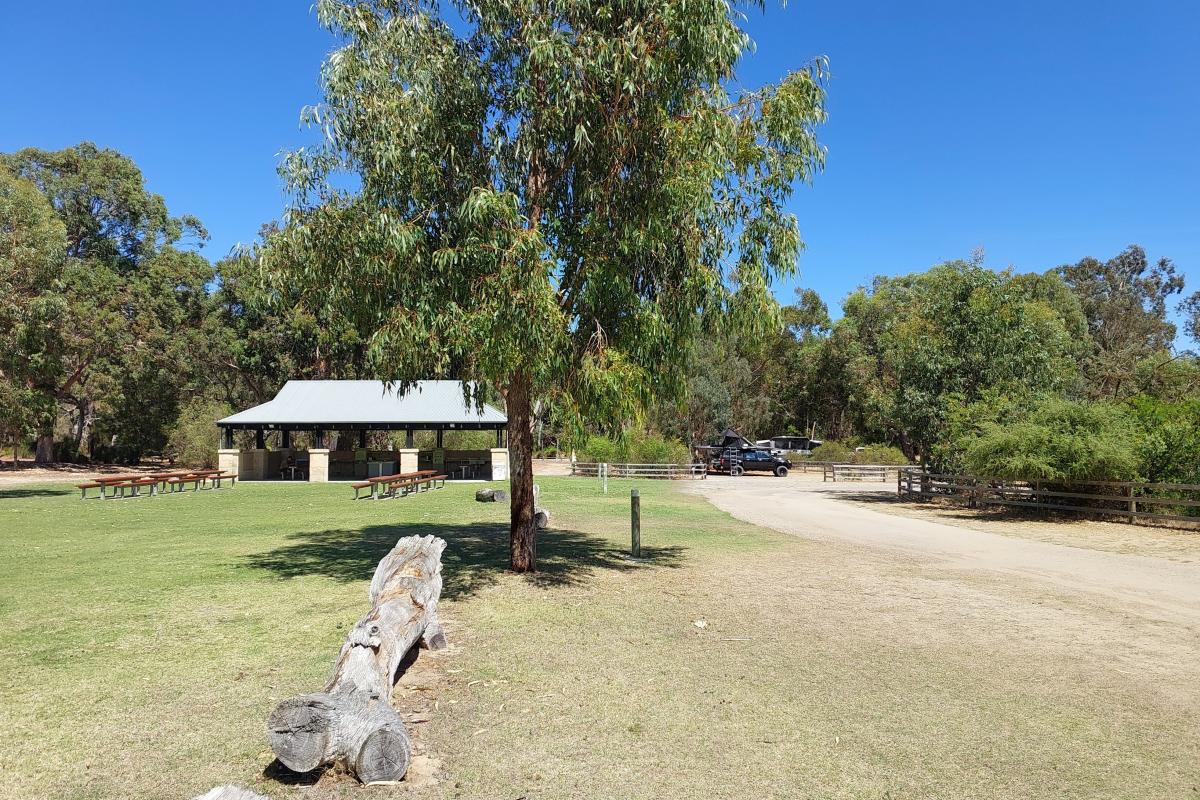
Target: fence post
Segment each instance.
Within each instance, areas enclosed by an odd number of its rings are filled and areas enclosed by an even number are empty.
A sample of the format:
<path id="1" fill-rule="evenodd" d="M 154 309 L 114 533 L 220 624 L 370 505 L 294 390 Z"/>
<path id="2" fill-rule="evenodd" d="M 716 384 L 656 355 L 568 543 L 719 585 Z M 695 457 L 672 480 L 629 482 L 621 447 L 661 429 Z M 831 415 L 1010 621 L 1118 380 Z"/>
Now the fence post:
<path id="1" fill-rule="evenodd" d="M 631 490 L 631 554 L 633 558 L 641 558 L 640 527 L 640 494 L 639 489 L 635 488 Z"/>
<path id="2" fill-rule="evenodd" d="M 1130 524 L 1134 524 L 1136 522 L 1136 518 L 1135 514 L 1137 509 L 1137 504 L 1134 498 L 1134 487 L 1131 485 L 1126 487 L 1126 496 L 1129 498 L 1127 506 L 1130 513 L 1128 520 Z"/>

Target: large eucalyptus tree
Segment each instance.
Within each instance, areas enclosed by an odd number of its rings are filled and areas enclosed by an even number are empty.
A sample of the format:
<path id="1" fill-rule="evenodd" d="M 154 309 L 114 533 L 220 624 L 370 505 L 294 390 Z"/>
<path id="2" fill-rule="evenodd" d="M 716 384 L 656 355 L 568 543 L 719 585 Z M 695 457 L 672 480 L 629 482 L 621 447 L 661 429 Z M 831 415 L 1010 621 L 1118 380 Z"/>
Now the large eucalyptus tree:
<path id="1" fill-rule="evenodd" d="M 537 399 L 551 399 L 575 419 L 622 417 L 653 395 L 677 388 L 689 343 L 706 317 L 730 313 L 755 325 L 778 324 L 769 284 L 773 276 L 793 271 L 801 244 L 796 221 L 783 207 L 797 182 L 807 180 L 824 164 L 815 131 L 824 118 L 824 61 L 809 63 L 772 86 L 742 89 L 734 70 L 750 45 L 739 6 L 722 0 L 475 0 L 319 0 L 318 17 L 342 42 L 322 67 L 324 102 L 303 111 L 301 119 L 324 132 L 320 145 L 290 154 L 281 167 L 295 198 L 286 224 L 264 250 L 265 273 L 302 289 L 352 318 L 367 340 L 376 372 L 401 383 L 439 374 L 494 384 L 506 400 L 512 458 L 511 565 L 518 572 L 535 569 L 530 418 Z"/>

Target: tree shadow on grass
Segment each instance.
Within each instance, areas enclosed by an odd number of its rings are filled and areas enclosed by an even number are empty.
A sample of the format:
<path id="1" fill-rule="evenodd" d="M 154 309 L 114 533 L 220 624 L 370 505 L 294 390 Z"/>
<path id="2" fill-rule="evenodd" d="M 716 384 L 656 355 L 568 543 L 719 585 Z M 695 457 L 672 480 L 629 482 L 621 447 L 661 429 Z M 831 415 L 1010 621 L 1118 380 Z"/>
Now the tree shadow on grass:
<path id="1" fill-rule="evenodd" d="M 61 487 L 45 487 L 43 488 L 26 488 L 0 489 L 0 501 L 15 499 L 22 499 L 38 497 L 51 497 L 72 494 L 79 490 Z"/>
<path id="2" fill-rule="evenodd" d="M 424 523 L 369 526 L 359 530 L 330 530 L 289 534 L 289 543 L 268 552 L 248 556 L 249 565 L 289 578 L 313 575 L 329 577 L 341 581 L 369 581 L 377 565 L 402 536 L 435 535 L 448 541 L 443 557 L 443 598 L 453 599 L 468 596 L 492 584 L 508 569 L 509 541 L 507 525 L 481 522 L 463 525 Z M 537 572 L 527 576 L 533 584 L 547 588 L 578 585 L 598 570 L 626 571 L 650 566 L 675 567 L 681 563 L 684 547 L 643 547 L 640 561 L 632 561 L 605 539 L 571 530 L 546 530 L 538 533 Z"/>

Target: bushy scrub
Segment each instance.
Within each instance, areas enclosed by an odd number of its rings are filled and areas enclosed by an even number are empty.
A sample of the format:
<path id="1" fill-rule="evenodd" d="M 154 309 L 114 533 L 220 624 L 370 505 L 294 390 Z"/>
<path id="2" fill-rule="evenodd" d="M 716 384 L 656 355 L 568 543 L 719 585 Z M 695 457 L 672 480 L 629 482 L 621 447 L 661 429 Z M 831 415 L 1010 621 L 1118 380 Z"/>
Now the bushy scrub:
<path id="1" fill-rule="evenodd" d="M 856 460 L 850 463 L 893 465 L 904 465 L 910 462 L 899 448 L 890 445 L 882 444 L 866 444 L 863 450 L 854 452 Z"/>
<path id="2" fill-rule="evenodd" d="M 891 445 L 877 443 L 861 445 L 856 445 L 851 442 L 826 441 L 813 451 L 812 460 L 817 461 L 851 464 L 869 464 L 902 465 L 910 463 L 901 450 Z M 857 450 L 861 446 L 863 450 Z"/>
<path id="3" fill-rule="evenodd" d="M 1130 404 L 1142 433 L 1138 445 L 1144 476 L 1151 481 L 1194 484 L 1200 483 L 1200 401 L 1170 403 L 1147 397 L 1133 399 Z"/>
<path id="4" fill-rule="evenodd" d="M 215 422 L 233 412 L 225 402 L 206 398 L 196 398 L 182 405 L 178 418 L 169 433 L 166 454 L 175 463 L 192 467 L 212 468 L 216 466 L 217 451 L 220 446 L 220 433 Z"/>
<path id="5" fill-rule="evenodd" d="M 685 464 L 691 461 L 690 451 L 684 443 L 656 434 L 629 431 L 623 434 L 616 440 L 601 436 L 589 436 L 578 450 L 578 456 L 581 461 L 590 462 L 655 464 L 670 463 Z"/>
<path id="6" fill-rule="evenodd" d="M 598 463 L 613 463 L 616 445 L 612 440 L 602 436 L 589 436 L 578 449 L 578 457 L 580 461 Z"/>
<path id="7" fill-rule="evenodd" d="M 1022 480 L 1137 480 L 1140 476 L 1140 461 L 1137 450 L 1139 432 L 1132 415 L 1124 407 L 1112 404 L 1069 401 L 1058 398 L 1043 398 L 1033 402 L 1023 414 L 1000 422 L 985 421 L 978 434 L 961 443 L 964 465 L 969 472 L 980 476 Z"/>

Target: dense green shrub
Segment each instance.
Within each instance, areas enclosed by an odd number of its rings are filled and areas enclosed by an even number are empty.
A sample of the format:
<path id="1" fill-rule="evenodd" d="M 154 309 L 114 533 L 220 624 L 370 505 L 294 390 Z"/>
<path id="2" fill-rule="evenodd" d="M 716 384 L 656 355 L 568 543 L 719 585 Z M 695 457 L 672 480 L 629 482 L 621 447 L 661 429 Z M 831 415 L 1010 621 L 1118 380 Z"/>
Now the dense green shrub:
<path id="1" fill-rule="evenodd" d="M 871 464 L 902 465 L 910 463 L 901 450 L 891 445 L 877 444 L 856 445 L 852 442 L 826 441 L 813 451 L 811 459 L 815 461 L 850 464 Z M 863 450 L 857 450 L 860 445 Z"/>
<path id="2" fill-rule="evenodd" d="M 193 467 L 211 468 L 216 466 L 217 451 L 220 446 L 220 433 L 215 424 L 217 420 L 229 415 L 233 412 L 225 402 L 204 398 L 195 398 L 181 406 L 178 418 L 170 431 L 165 455 L 175 463 Z"/>
<path id="3" fill-rule="evenodd" d="M 883 444 L 866 444 L 864 449 L 855 453 L 856 460 L 850 463 L 893 465 L 906 465 L 910 463 L 902 451 L 895 446 Z"/>
<path id="4" fill-rule="evenodd" d="M 577 456 L 580 461 L 589 462 L 659 464 L 664 463 L 690 464 L 691 456 L 688 447 L 682 443 L 656 434 L 627 431 L 616 440 L 601 436 L 589 436 L 577 452 Z"/>
<path id="5" fill-rule="evenodd" d="M 578 460 L 585 462 L 604 463 L 609 463 L 613 462 L 616 449 L 616 443 L 606 437 L 593 435 L 587 438 L 578 449 L 577 456 Z"/>
<path id="6" fill-rule="evenodd" d="M 1140 434 L 1132 416 L 1124 407 L 1105 403 L 1077 402 L 1051 397 L 1036 400 L 1020 415 L 1001 422 L 985 421 L 979 433 L 960 443 L 964 464 L 969 472 L 981 476 L 1011 479 L 1069 480 L 1137 480 L 1140 473 L 1140 461 L 1136 448 Z"/>
<path id="7" fill-rule="evenodd" d="M 1129 402 L 1142 433 L 1138 444 L 1143 476 L 1150 481 L 1196 484 L 1200 482 L 1200 401 L 1170 403 L 1147 397 L 1139 397 Z"/>

